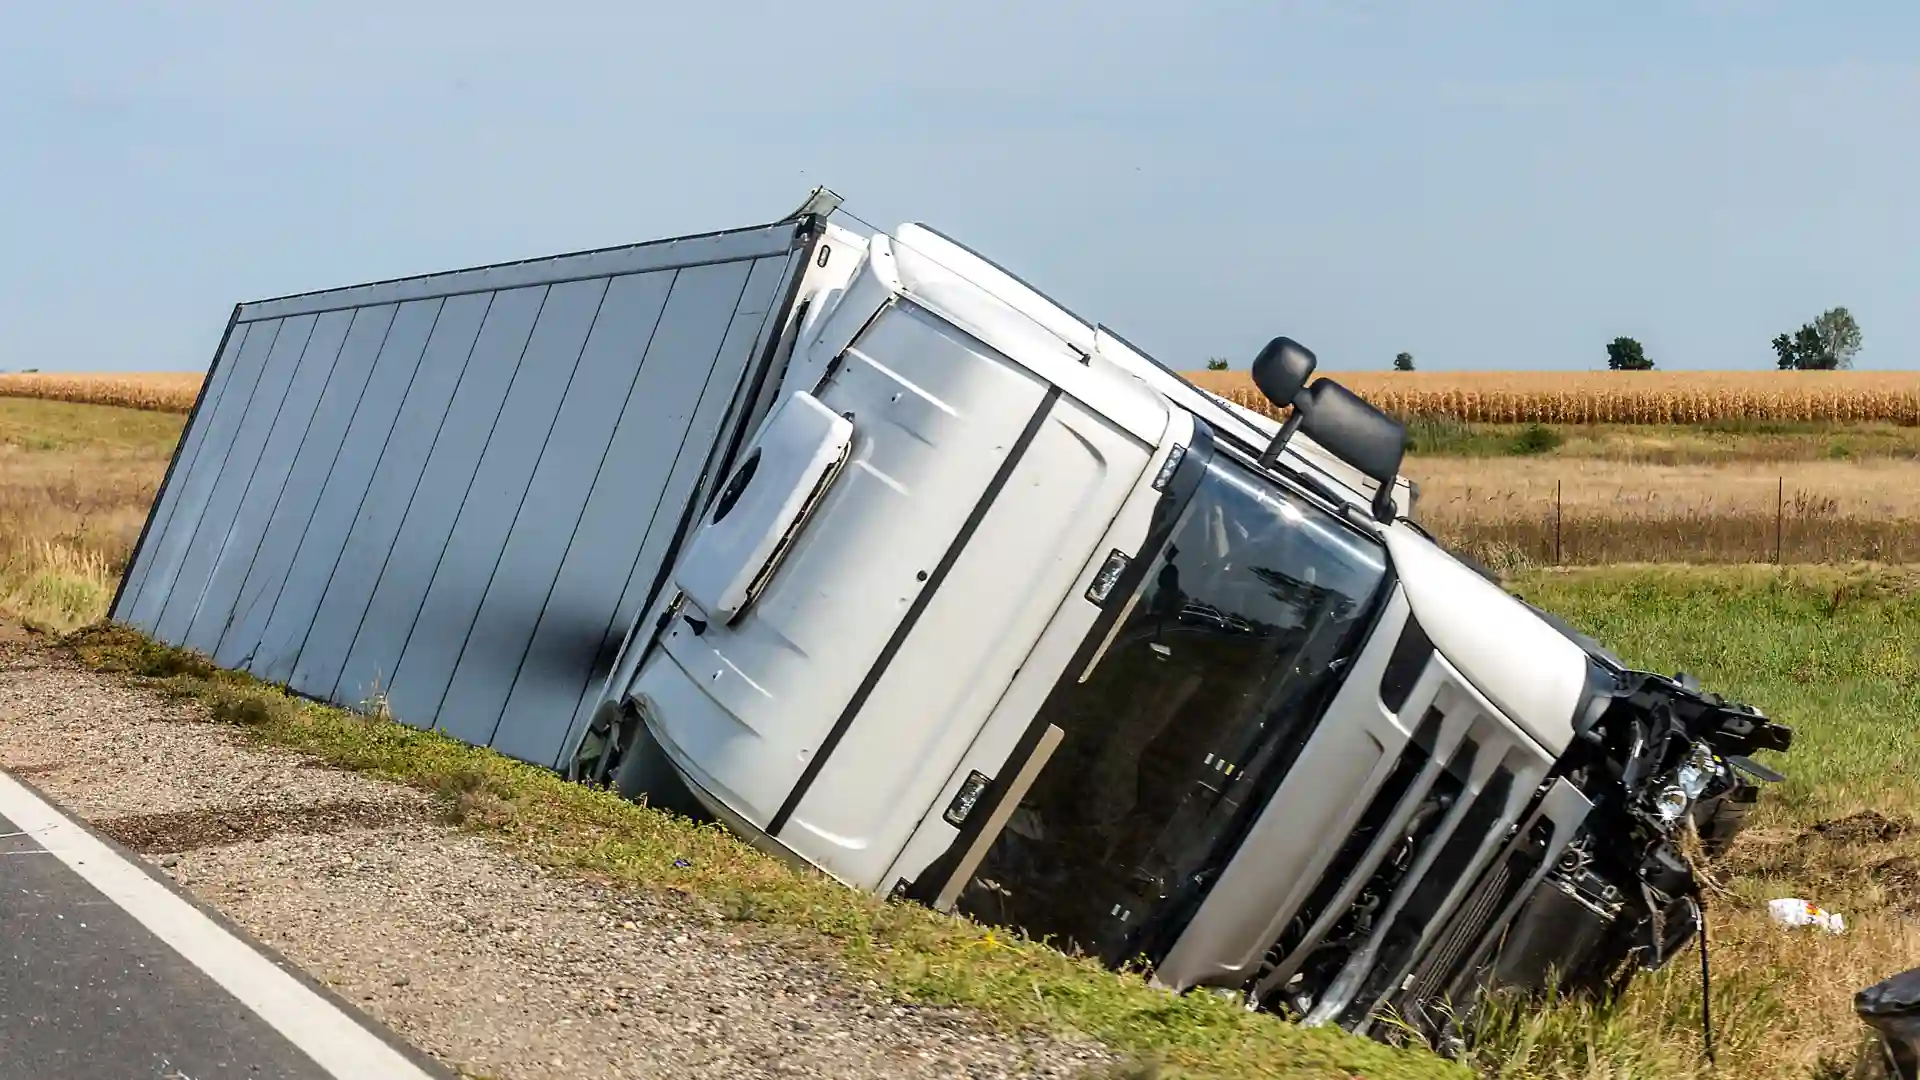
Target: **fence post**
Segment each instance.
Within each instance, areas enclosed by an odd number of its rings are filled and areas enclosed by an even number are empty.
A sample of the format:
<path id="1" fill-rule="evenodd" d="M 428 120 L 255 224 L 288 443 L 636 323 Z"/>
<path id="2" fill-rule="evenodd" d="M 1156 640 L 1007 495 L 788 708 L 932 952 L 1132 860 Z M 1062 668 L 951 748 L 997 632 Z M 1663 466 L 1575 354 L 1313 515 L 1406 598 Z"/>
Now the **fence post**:
<path id="1" fill-rule="evenodd" d="M 1778 478 L 1776 505 L 1776 544 L 1775 561 L 1776 565 L 1783 565 L 1783 533 L 1784 511 L 1784 476 Z"/>
<path id="2" fill-rule="evenodd" d="M 1561 479 L 1556 479 L 1555 513 L 1554 526 L 1554 564 L 1558 566 L 1562 565 L 1562 483 Z"/>

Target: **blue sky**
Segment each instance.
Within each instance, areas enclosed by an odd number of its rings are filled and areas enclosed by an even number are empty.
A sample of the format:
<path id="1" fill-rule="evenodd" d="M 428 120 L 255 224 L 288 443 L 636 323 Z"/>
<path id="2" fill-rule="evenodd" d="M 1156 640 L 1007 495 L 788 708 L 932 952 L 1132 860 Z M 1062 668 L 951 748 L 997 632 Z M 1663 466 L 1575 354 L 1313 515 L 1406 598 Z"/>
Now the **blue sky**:
<path id="1" fill-rule="evenodd" d="M 1285 3 L 1000 2 L 632 3 L 354 0 L 267 3 L 12 1 L 0 11 L 0 368 L 203 369 L 236 300 L 751 223 L 781 215 L 823 182 L 876 225 L 918 218 L 960 238 L 1176 366 L 1225 354 L 1238 367 L 1278 332 L 1304 340 L 1328 370 L 1383 369 L 1404 348 L 1426 369 L 1598 368 L 1611 336 L 1635 335 L 1662 368 L 1770 368 L 1769 338 L 1844 303 L 1864 328 L 1860 368 L 1914 367 L 1920 335 L 1920 5 L 1908 3 Z"/>

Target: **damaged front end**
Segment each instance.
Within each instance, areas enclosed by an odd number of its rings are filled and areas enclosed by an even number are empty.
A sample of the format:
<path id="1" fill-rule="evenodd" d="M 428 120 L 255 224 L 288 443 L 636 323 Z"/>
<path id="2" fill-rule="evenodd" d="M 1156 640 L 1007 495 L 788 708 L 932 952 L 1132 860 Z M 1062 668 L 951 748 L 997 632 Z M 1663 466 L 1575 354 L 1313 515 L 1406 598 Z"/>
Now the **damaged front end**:
<path id="1" fill-rule="evenodd" d="M 1861 1048 L 1848 1080 L 1920 1080 L 1920 967 L 1892 976 L 1858 992 L 1854 999 L 1855 1010 L 1870 1032 Z"/>
<path id="2" fill-rule="evenodd" d="M 1469 1034 L 1474 1007 L 1487 992 L 1547 993 L 1603 1001 L 1616 1000 L 1637 972 L 1661 969 L 1700 932 L 1704 915 L 1693 857 L 1720 853 L 1740 831 L 1762 785 L 1783 778 L 1751 759 L 1756 752 L 1789 750 L 1793 733 L 1752 708 L 1703 691 L 1695 679 L 1629 670 L 1584 639 L 1592 660 L 1589 691 L 1575 739 L 1546 781 L 1534 813 L 1517 828 L 1508 850 L 1478 881 L 1439 939 L 1446 942 L 1382 1004 L 1440 1050 L 1458 1049 Z"/>

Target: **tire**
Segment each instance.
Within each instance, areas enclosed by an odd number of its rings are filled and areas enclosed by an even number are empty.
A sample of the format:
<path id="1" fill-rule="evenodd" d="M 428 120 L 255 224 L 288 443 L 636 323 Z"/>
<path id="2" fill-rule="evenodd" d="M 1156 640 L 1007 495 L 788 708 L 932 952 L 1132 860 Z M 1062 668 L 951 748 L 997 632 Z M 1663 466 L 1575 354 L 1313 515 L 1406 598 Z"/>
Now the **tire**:
<path id="1" fill-rule="evenodd" d="M 585 758 L 584 742 L 568 765 L 567 778 L 576 783 L 598 783 L 601 760 L 609 751 L 616 732 L 623 722 L 621 703 L 613 699 L 603 699 L 597 705 L 587 726 L 586 738 L 600 740 L 599 754 L 591 758 Z"/>
<path id="2" fill-rule="evenodd" d="M 682 779 L 665 752 L 653 738 L 644 721 L 638 717 L 632 717 L 632 743 L 623 753 L 611 785 L 621 798 L 632 801 L 644 800 L 651 807 L 699 822 L 710 820 L 710 816 Z"/>

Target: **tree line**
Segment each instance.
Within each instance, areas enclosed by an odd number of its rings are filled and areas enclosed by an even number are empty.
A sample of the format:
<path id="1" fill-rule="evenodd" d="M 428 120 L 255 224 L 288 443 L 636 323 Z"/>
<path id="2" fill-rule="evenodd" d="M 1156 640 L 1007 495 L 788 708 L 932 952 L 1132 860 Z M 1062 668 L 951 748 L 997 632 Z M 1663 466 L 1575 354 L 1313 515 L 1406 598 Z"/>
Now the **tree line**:
<path id="1" fill-rule="evenodd" d="M 1843 305 L 1824 312 L 1796 330 L 1776 336 L 1771 342 L 1779 370 L 1842 370 L 1850 367 L 1861 346 L 1862 334 L 1856 319 Z M 1647 355 L 1642 343 L 1632 337 L 1620 336 L 1606 344 L 1608 370 L 1634 371 L 1655 369 L 1655 361 Z M 1396 354 L 1392 363 L 1393 371 L 1416 371 L 1413 353 L 1403 351 Z M 1230 365 L 1227 359 L 1216 357 L 1207 361 L 1207 370 L 1227 370 Z"/>
<path id="2" fill-rule="evenodd" d="M 1862 334 L 1856 318 L 1843 306 L 1837 306 L 1824 312 L 1795 331 L 1780 334 L 1770 341 L 1779 370 L 1840 370 L 1850 368 L 1861 346 Z M 1655 365 L 1639 341 L 1630 337 L 1618 337 L 1607 344 L 1608 370 L 1653 370 Z"/>

